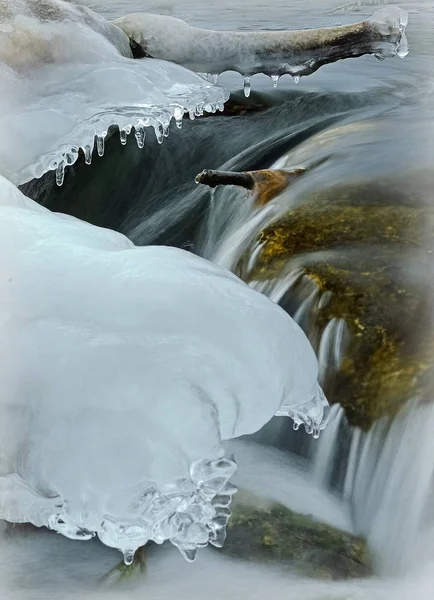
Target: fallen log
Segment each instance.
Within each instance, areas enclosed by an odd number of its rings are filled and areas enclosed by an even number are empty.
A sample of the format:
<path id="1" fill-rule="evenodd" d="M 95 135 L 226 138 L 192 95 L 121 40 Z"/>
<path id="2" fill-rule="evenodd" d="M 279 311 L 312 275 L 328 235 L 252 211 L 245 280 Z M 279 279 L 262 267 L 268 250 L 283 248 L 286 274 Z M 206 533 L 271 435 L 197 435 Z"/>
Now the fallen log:
<path id="1" fill-rule="evenodd" d="M 112 22 L 125 32 L 142 50 L 147 56 L 177 63 L 195 71 L 213 75 L 216 82 L 219 73 L 230 70 L 238 71 L 246 77 L 245 88 L 249 89 L 249 77 L 257 72 L 271 75 L 275 84 L 281 75 L 290 74 L 297 80 L 316 71 L 323 65 L 345 59 L 370 54 L 382 59 L 397 55 L 403 57 L 409 52 L 405 32 L 409 14 L 397 7 L 387 7 L 379 10 L 369 19 L 355 24 L 335 27 L 295 31 L 255 31 L 249 32 L 208 30 L 192 27 L 185 22 L 173 17 L 141 13 L 126 16 Z"/>

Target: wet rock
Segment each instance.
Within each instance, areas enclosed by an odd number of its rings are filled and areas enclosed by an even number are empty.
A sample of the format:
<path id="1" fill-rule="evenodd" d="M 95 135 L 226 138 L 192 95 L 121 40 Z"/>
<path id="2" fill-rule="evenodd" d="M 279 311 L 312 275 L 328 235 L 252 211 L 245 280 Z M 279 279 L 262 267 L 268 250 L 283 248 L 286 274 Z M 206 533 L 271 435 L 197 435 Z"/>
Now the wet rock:
<path id="1" fill-rule="evenodd" d="M 338 368 L 325 370 L 324 385 L 329 397 L 341 403 L 351 424 L 367 429 L 379 418 L 386 415 L 393 416 L 407 400 L 424 394 L 426 376 L 433 368 L 432 339 L 430 332 L 430 313 L 424 286 L 412 282 L 406 268 L 398 269 L 396 263 L 398 257 L 396 253 L 384 253 L 382 257 L 370 255 L 370 260 L 358 257 L 353 252 L 348 255 L 331 255 L 329 260 L 314 261 L 305 267 L 305 273 L 317 286 L 321 297 L 326 292 L 329 299 L 325 306 L 318 305 L 316 309 L 316 325 L 321 332 L 332 319 L 343 319 L 348 329 L 349 339 Z M 416 255 L 415 260 L 409 260 L 408 270 L 418 268 L 420 256 Z"/>
<path id="2" fill-rule="evenodd" d="M 258 507 L 242 502 L 235 502 L 232 515 L 228 524 L 226 542 L 221 552 L 230 556 L 255 562 L 273 564 L 295 572 L 301 576 L 332 580 L 354 578 L 368 576 L 371 572 L 366 543 L 363 539 L 315 520 L 310 516 L 298 514 L 281 505 L 276 504 L 268 507 Z"/>
<path id="3" fill-rule="evenodd" d="M 267 228 L 258 239 L 264 246 L 252 278 L 263 278 L 264 274 L 278 273 L 289 259 L 302 253 L 337 248 L 360 242 L 367 244 L 396 244 L 404 247 L 421 242 L 426 218 L 425 209 L 396 206 L 348 206 L 324 204 L 318 205 L 304 204 L 290 211 L 278 223 Z"/>
<path id="4" fill-rule="evenodd" d="M 323 386 L 330 401 L 341 403 L 351 424 L 367 429 L 380 417 L 394 415 L 409 398 L 424 397 L 427 379 L 433 376 L 433 351 L 432 318 L 428 298 L 433 279 L 434 223 L 432 207 L 415 195 L 411 196 L 380 183 L 365 185 L 340 187 L 336 186 L 311 196 L 261 233 L 259 240 L 262 246 L 252 270 L 243 273 L 243 260 L 239 267 L 247 281 L 266 281 L 294 274 L 293 281 L 281 304 L 292 316 L 298 312 L 298 319 L 319 355 L 322 347 Z M 345 323 L 345 339 L 329 341 L 329 348 L 324 347 L 325 331 L 333 320 Z M 339 359 L 331 360 L 327 354 L 336 353 L 337 344 L 340 348 Z"/>

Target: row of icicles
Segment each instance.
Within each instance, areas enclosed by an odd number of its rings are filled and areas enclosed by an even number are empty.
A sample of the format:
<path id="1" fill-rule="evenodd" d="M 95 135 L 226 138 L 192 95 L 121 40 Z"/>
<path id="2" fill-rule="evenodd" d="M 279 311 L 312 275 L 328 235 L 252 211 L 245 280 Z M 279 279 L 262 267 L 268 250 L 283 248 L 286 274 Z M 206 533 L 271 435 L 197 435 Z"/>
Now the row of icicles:
<path id="1" fill-rule="evenodd" d="M 170 126 L 173 118 L 178 129 L 182 128 L 184 114 L 188 113 L 190 119 L 193 120 L 197 117 L 203 116 L 205 112 L 215 114 L 217 111 L 224 112 L 224 102 L 218 102 L 216 103 L 199 103 L 193 108 L 187 110 L 176 107 L 173 112 L 166 120 L 154 121 L 153 123 L 149 120 L 139 119 L 135 125 L 129 125 L 119 128 L 120 141 L 123 146 L 127 145 L 128 138 L 134 127 L 134 134 L 138 148 L 143 149 L 146 137 L 146 128 L 153 128 L 157 141 L 160 145 L 169 136 Z M 96 131 L 92 142 L 81 147 L 73 147 L 68 153 L 64 154 L 60 161 L 52 161 L 49 168 L 56 171 L 56 182 L 59 187 L 63 185 L 66 167 L 72 165 L 77 161 L 80 149 L 83 152 L 86 165 L 91 165 L 95 144 L 99 158 L 103 156 L 105 151 L 105 139 L 109 131 L 105 130 L 103 131 Z"/>
<path id="2" fill-rule="evenodd" d="M 203 73 L 199 73 L 202 77 L 211 83 L 217 86 L 219 79 L 219 74 Z M 245 76 L 244 79 L 243 88 L 245 97 L 249 97 L 251 92 L 251 80 L 250 76 Z M 272 82 L 273 88 L 277 88 L 281 75 L 269 75 Z M 295 84 L 298 84 L 300 80 L 300 75 L 295 75 L 292 77 Z"/>
<path id="3" fill-rule="evenodd" d="M 92 143 L 87 144 L 81 148 L 74 147 L 59 161 L 53 161 L 50 166 L 52 170 L 56 170 L 56 182 L 59 187 L 63 185 L 66 167 L 74 164 L 78 158 L 80 148 L 84 155 L 85 163 L 89 166 L 92 161 L 93 151 L 96 143 L 97 152 L 99 157 L 104 156 L 105 146 L 105 139 L 107 135 L 107 131 L 95 132 L 95 137 Z M 191 120 L 203 115 L 205 111 L 209 113 L 223 112 L 224 108 L 224 102 L 215 104 L 211 104 L 200 103 L 194 108 L 187 111 Z M 164 122 L 159 122 L 153 127 L 158 144 L 162 144 L 164 140 L 169 134 L 171 119 Z M 134 133 L 138 147 L 142 149 L 144 146 L 146 135 L 145 128 L 150 126 L 140 119 L 134 127 Z M 122 145 L 126 145 L 129 136 L 133 128 L 132 124 L 119 129 L 120 141 Z M 243 87 L 245 97 L 249 97 L 251 92 L 251 78 L 245 75 Z M 219 74 L 210 74 L 200 73 L 202 77 L 217 86 L 219 79 Z M 179 130 L 182 126 L 184 112 L 177 110 L 173 116 Z M 280 78 L 279 74 L 270 76 L 272 82 L 273 88 L 277 88 Z M 296 75 L 293 78 L 294 83 L 298 84 L 300 80 L 300 76 Z"/>

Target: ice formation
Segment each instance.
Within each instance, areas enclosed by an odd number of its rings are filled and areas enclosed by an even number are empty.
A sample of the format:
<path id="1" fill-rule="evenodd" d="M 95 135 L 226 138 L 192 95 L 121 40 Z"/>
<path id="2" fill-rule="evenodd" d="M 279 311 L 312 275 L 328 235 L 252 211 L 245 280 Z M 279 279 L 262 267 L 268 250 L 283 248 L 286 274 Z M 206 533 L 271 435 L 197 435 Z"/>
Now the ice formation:
<path id="1" fill-rule="evenodd" d="M 50 170 L 57 170 L 57 183 L 62 184 L 65 166 L 73 164 L 82 150 L 87 162 L 91 162 L 95 141 L 98 154 L 104 154 L 104 141 L 110 126 L 119 126 L 122 144 L 133 131 L 140 148 L 145 142 L 146 132 L 153 128 L 159 142 L 168 135 L 171 119 L 181 126 L 183 114 L 200 115 L 205 110 L 212 112 L 222 108 L 229 95 L 227 91 L 206 81 L 184 67 L 158 60 L 133 60 L 130 48 L 130 40 L 120 29 L 88 9 L 59 0 L 0 0 L 0 173 L 19 185 Z"/>
<path id="2" fill-rule="evenodd" d="M 269 73 L 275 87 L 281 75 L 289 73 L 297 83 L 301 76 L 310 74 L 324 64 L 345 58 L 373 54 L 381 58 L 406 54 L 408 50 L 405 35 L 407 12 L 391 7 L 379 10 L 370 20 L 354 25 L 315 30 L 276 32 L 229 32 L 198 29 L 171 17 L 147 14 L 131 15 L 110 23 L 86 7 L 61 0 L 0 0 L 0 165 L 1 173 L 18 185 L 41 176 L 48 170 L 55 170 L 57 183 L 62 185 L 65 167 L 74 163 L 82 151 L 87 163 L 91 162 L 95 143 L 98 155 L 104 154 L 104 141 L 111 126 L 118 126 L 122 145 L 133 131 L 139 148 L 144 146 L 147 129 L 152 127 L 160 143 L 167 136 L 173 118 L 179 127 L 186 112 L 192 117 L 222 109 L 230 93 L 217 85 L 219 72 L 233 69 L 243 74 L 245 94 L 249 96 L 251 88 L 250 75 L 259 72 Z M 143 54 L 154 59 L 134 60 L 131 48 L 134 44 L 139 45 Z M 209 73 L 207 81 L 190 70 Z"/>
<path id="3" fill-rule="evenodd" d="M 256 431 L 275 414 L 288 415 L 316 436 L 325 425 L 327 403 L 317 381 L 318 367 L 314 352 L 300 328 L 282 309 L 227 271 L 185 251 L 164 247 L 136 247 L 121 234 L 92 226 L 68 216 L 52 213 L 22 195 L 14 185 L 0 176 L 1 319 L 0 324 L 2 355 L 0 410 L 0 519 L 45 525 L 73 539 L 87 539 L 97 534 L 104 544 L 120 549 L 129 563 L 136 549 L 150 540 L 160 543 L 169 539 L 190 560 L 199 546 L 223 544 L 233 488 L 229 480 L 236 467 L 232 459 L 224 456 L 222 441 Z"/>
<path id="4" fill-rule="evenodd" d="M 325 64 L 348 58 L 371 54 L 381 58 L 406 55 L 408 51 L 405 29 L 408 21 L 408 13 L 397 7 L 387 7 L 379 10 L 368 20 L 352 25 L 318 29 L 294 31 L 261 31 L 251 32 L 206 30 L 192 27 L 183 21 L 172 17 L 142 13 L 132 14 L 114 21 L 132 39 L 138 43 L 146 54 L 183 65 L 193 70 L 210 74 L 210 79 L 216 82 L 218 74 L 231 70 L 244 74 L 244 89 L 247 97 L 251 92 L 250 76 L 256 73 L 270 74 L 274 88 L 278 83 L 279 77 L 285 74 L 291 74 L 297 84 L 301 76 L 309 75 Z"/>

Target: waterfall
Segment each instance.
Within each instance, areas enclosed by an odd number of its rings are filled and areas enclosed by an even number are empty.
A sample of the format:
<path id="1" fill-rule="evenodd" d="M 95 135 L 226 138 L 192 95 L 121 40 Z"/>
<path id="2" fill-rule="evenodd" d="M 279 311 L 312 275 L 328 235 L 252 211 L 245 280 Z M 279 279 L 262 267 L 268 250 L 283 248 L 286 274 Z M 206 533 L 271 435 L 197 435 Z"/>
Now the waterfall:
<path id="1" fill-rule="evenodd" d="M 312 469 L 313 477 L 317 483 L 326 488 L 331 480 L 331 474 L 335 460 L 338 444 L 339 434 L 342 422 L 344 419 L 344 410 L 340 405 L 336 404 L 331 408 L 328 426 L 321 435 L 316 446 Z"/>
<path id="2" fill-rule="evenodd" d="M 336 468 L 336 462 L 344 461 L 339 483 L 342 495 L 350 504 L 356 531 L 367 537 L 370 548 L 380 572 L 387 575 L 404 574 L 429 557 L 434 558 L 434 506 L 433 502 L 434 482 L 434 404 L 425 404 L 415 400 L 406 405 L 394 420 L 383 419 L 377 422 L 369 432 L 365 433 L 358 428 L 350 427 L 346 420 L 343 409 L 336 404 L 332 409 L 331 422 L 321 437 L 313 461 L 312 476 L 316 482 L 326 485 L 330 483 L 332 471 Z M 349 435 L 349 454 L 338 456 L 343 431 Z"/>

